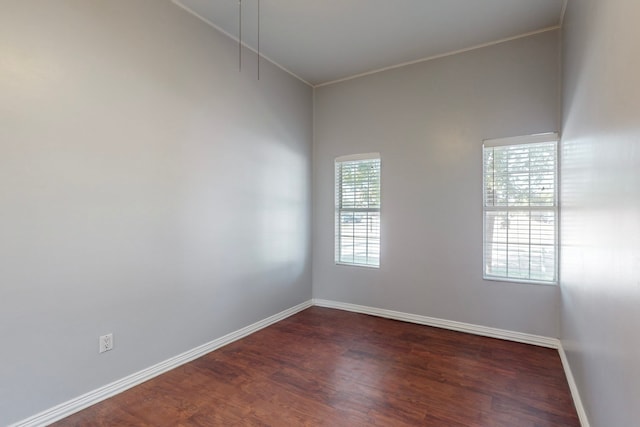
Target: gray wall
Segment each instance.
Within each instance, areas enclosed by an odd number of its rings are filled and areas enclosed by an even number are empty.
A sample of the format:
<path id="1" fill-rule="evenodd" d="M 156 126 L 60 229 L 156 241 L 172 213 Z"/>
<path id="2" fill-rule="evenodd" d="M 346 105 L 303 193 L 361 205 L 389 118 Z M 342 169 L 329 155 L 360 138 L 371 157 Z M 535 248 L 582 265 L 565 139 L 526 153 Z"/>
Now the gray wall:
<path id="1" fill-rule="evenodd" d="M 0 3 L 0 425 L 16 421 L 257 321 L 311 298 L 310 260 L 312 89 L 274 66 L 263 61 L 260 81 L 256 80 L 255 57 L 246 51 L 242 73 L 238 73 L 236 44 L 168 1 L 152 0 L 74 0 L 40 1 L 4 0 Z M 98 335 L 114 332 L 115 350 L 98 356 Z"/>
<path id="2" fill-rule="evenodd" d="M 640 214 L 640 53 L 639 2 L 618 0 L 570 0 L 564 30 L 564 114 L 562 152 L 563 159 L 562 174 L 562 341 L 592 426 L 637 426 L 640 419 L 640 368 L 638 364 L 640 357 Z"/>
<path id="3" fill-rule="evenodd" d="M 559 33 L 553 31 L 465 53 L 372 75 L 315 89 L 313 283 L 315 297 L 554 337 L 558 335 L 558 287 L 487 281 L 482 280 L 482 139 L 558 131 Z M 334 265 L 334 158 L 343 154 L 381 152 L 382 178 L 382 241 L 380 269 Z"/>

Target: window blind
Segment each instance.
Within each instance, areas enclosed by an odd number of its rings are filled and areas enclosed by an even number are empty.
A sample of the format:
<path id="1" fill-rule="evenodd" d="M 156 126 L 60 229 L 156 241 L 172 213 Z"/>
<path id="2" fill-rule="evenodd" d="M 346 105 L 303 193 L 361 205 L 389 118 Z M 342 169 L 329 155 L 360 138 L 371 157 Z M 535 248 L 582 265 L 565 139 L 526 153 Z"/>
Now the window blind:
<path id="1" fill-rule="evenodd" d="M 335 263 L 378 267 L 380 262 L 380 157 L 378 153 L 372 153 L 336 158 L 335 165 Z"/>
<path id="2" fill-rule="evenodd" d="M 550 283 L 557 283 L 557 219 L 558 215 L 557 198 L 557 134 L 545 134 L 528 137 L 486 141 L 483 148 L 484 178 L 484 277 L 490 279 Z"/>

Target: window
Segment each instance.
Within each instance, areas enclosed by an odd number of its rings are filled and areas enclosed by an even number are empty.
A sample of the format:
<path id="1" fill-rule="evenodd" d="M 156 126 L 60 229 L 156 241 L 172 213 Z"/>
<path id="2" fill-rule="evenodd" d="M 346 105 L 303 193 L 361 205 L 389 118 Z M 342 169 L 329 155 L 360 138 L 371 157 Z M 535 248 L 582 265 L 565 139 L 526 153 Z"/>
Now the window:
<path id="1" fill-rule="evenodd" d="M 558 222 L 557 187 L 557 134 L 541 134 L 529 136 L 484 141 L 483 152 L 484 176 L 484 279 L 553 284 L 557 282 L 557 226 Z"/>
<path id="2" fill-rule="evenodd" d="M 380 157 L 378 153 L 338 157 L 335 162 L 335 263 L 340 264 L 379 267 L 380 241 Z"/>

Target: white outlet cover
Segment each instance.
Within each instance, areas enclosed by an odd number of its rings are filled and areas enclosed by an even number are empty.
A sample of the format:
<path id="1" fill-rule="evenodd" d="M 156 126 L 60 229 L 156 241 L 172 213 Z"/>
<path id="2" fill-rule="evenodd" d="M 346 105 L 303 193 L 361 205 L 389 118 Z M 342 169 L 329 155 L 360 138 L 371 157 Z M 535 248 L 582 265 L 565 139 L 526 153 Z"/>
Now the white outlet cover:
<path id="1" fill-rule="evenodd" d="M 113 335 L 111 332 L 110 334 L 104 335 L 99 337 L 99 353 L 102 353 L 113 349 Z"/>

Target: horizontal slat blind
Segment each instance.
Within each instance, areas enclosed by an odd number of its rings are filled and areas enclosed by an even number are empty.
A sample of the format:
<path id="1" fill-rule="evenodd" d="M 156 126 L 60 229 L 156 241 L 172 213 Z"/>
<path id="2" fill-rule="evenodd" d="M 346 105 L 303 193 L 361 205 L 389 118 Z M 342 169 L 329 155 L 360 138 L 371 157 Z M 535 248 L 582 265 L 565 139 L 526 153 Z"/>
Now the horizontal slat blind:
<path id="1" fill-rule="evenodd" d="M 557 282 L 557 190 L 556 186 L 557 156 L 557 140 L 543 142 L 523 143 L 509 145 L 485 143 L 483 151 L 484 155 L 484 274 L 485 278 L 552 283 Z"/>
<path id="2" fill-rule="evenodd" d="M 346 160 L 336 159 L 336 174 L 335 178 L 336 188 L 336 234 L 335 238 L 336 248 L 336 263 L 379 267 L 380 237 L 380 159 L 377 153 L 365 155 L 349 156 Z"/>

